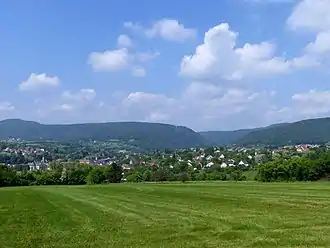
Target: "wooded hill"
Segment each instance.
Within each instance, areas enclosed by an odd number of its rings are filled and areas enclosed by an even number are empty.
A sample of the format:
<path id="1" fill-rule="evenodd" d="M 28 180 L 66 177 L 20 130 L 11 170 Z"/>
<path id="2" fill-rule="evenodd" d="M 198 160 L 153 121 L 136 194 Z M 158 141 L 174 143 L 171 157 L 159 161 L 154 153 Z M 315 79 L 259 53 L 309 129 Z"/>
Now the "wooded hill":
<path id="1" fill-rule="evenodd" d="M 292 123 L 280 123 L 260 128 L 230 131 L 218 131 L 202 132 L 201 135 L 206 139 L 216 145 L 227 145 L 231 144 L 244 145 L 262 145 L 281 146 L 293 144 L 311 143 L 318 144 L 323 144 L 330 141 L 330 118 L 320 118 L 318 119 L 312 119 L 304 120 Z"/>
<path id="2" fill-rule="evenodd" d="M 330 118 L 321 118 L 319 119 L 312 119 L 289 123 L 275 124 L 267 127 L 229 131 L 222 131 L 196 132 L 186 127 L 166 124 L 141 122 L 120 122 L 55 125 L 48 125 L 35 122 L 16 119 L 11 119 L 0 121 L 0 139 L 5 140 L 12 138 L 19 138 L 23 140 L 35 141 L 46 140 L 55 141 L 98 140 L 102 141 L 114 139 L 123 141 L 135 146 L 146 149 L 161 149 L 168 148 L 172 149 L 196 147 L 232 145 L 232 144 L 243 145 L 268 145 L 279 146 L 291 144 L 311 143 L 320 144 L 327 143 L 330 139 Z"/>
<path id="3" fill-rule="evenodd" d="M 148 149 L 169 148 L 184 148 L 200 146 L 204 145 L 204 139 L 197 133 L 187 127 L 170 125 L 166 124 L 138 122 L 121 122 L 99 123 L 76 124 L 64 125 L 47 125 L 34 122 L 15 119 L 0 121 L 0 139 L 5 140 L 11 138 L 19 138 L 23 140 L 36 141 L 44 140 L 55 141 L 96 140 L 102 141 L 114 139 L 124 141 L 131 145 L 135 145 L 139 147 Z"/>

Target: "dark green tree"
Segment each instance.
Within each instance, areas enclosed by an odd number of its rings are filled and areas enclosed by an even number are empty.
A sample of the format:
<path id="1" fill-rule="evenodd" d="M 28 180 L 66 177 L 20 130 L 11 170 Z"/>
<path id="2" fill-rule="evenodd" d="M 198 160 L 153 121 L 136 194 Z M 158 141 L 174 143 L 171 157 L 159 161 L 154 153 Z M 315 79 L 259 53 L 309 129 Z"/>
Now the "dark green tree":
<path id="1" fill-rule="evenodd" d="M 122 179 L 123 174 L 122 176 L 123 171 L 121 166 L 120 166 L 115 163 L 114 163 L 111 165 L 106 167 L 105 172 L 105 177 L 108 183 L 120 183 Z"/>
<path id="2" fill-rule="evenodd" d="M 105 176 L 104 169 L 103 169 L 100 167 L 95 167 L 89 172 L 87 176 L 86 181 L 89 184 L 100 184 L 104 182 L 106 178 Z"/>

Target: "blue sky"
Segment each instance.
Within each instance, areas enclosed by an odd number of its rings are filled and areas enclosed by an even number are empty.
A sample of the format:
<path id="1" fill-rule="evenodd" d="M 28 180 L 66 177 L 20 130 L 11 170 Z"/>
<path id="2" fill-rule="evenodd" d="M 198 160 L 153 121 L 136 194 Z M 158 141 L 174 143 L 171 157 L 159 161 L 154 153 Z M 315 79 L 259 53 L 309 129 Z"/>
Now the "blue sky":
<path id="1" fill-rule="evenodd" d="M 162 122 L 187 126 L 197 130 L 227 130 L 268 125 L 273 123 L 328 116 L 330 111 L 329 71 L 330 45 L 330 0 L 235 0 L 183 1 L 152 1 L 148 0 L 134 1 L 111 1 L 17 0 L 5 0 L 0 2 L 0 119 L 20 118 L 48 123 L 66 123 L 120 121 L 141 121 Z"/>

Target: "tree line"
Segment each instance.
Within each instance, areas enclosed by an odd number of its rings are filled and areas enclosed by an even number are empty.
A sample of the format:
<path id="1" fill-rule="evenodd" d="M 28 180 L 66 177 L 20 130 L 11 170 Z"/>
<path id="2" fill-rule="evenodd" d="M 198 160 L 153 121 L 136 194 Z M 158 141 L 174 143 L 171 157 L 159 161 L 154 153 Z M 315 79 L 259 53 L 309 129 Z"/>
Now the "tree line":
<path id="1" fill-rule="evenodd" d="M 0 187 L 9 186 L 20 186 L 43 185 L 76 185 L 91 184 L 114 183 L 120 183 L 122 179 L 122 170 L 121 166 L 114 164 L 105 167 L 97 166 L 90 166 L 86 164 L 74 163 L 63 163 L 52 163 L 50 166 L 51 170 L 47 171 L 17 171 L 5 165 L 0 165 Z"/>
<path id="2" fill-rule="evenodd" d="M 126 176 L 127 182 L 154 182 L 177 181 L 185 182 L 188 181 L 209 181 L 213 180 L 230 181 L 243 181 L 247 179 L 244 175 L 244 171 L 248 169 L 242 166 L 222 168 L 219 166 L 215 166 L 213 167 L 195 170 L 194 167 L 187 165 L 187 163 L 175 163 L 170 166 L 166 166 L 166 163 L 159 166 L 150 167 L 142 166 L 137 166 L 133 169 L 128 172 Z"/>
<path id="3" fill-rule="evenodd" d="M 283 181 L 316 181 L 322 179 L 328 179 L 330 175 L 330 152 L 323 152 L 317 153 L 311 152 L 313 153 L 309 153 L 304 157 L 293 157 L 289 159 L 279 159 L 262 164 L 257 167 L 257 172 L 256 180 L 264 182 Z"/>

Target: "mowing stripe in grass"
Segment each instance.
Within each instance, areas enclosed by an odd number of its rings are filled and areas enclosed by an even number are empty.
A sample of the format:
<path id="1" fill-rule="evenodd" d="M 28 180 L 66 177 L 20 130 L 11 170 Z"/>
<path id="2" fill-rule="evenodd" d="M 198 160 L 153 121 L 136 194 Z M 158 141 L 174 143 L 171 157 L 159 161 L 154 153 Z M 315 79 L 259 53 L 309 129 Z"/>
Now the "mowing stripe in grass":
<path id="1" fill-rule="evenodd" d="M 241 183 L 133 184 L 128 184 L 93 186 L 73 186 L 14 188 L 0 188 L 0 247 L 74 247 L 212 247 L 330 247 L 329 229 L 330 225 L 329 217 L 330 211 L 327 207 L 330 203 L 328 195 L 330 185 L 316 183 L 264 184 L 252 183 Z"/>

